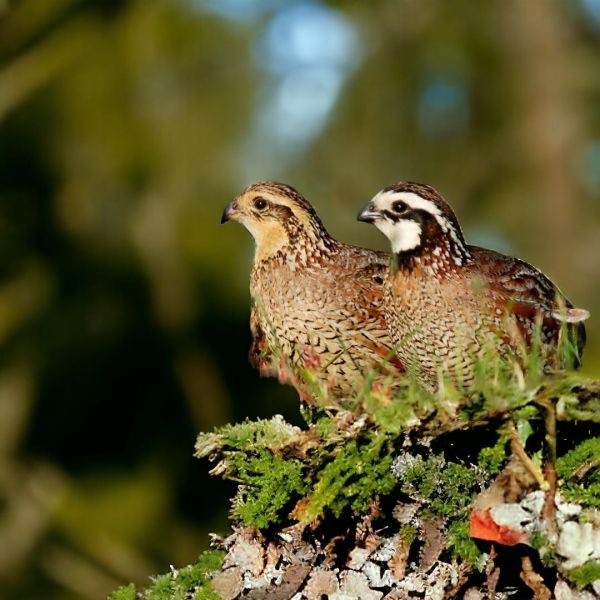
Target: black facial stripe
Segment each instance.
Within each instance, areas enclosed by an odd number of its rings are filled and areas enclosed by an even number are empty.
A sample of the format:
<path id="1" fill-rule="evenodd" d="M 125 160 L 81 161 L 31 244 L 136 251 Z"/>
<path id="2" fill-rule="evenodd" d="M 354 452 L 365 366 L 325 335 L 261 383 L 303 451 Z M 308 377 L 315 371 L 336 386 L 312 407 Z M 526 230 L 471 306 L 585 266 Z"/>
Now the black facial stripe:
<path id="1" fill-rule="evenodd" d="M 294 216 L 293 211 L 290 207 L 283 205 L 276 204 L 271 207 L 271 212 L 275 214 L 278 218 L 282 220 L 282 221 L 287 220 Z"/>
<path id="2" fill-rule="evenodd" d="M 405 212 L 400 214 L 387 210 L 382 211 L 386 218 L 391 221 L 395 223 L 401 220 L 406 221 L 414 221 L 421 224 L 423 223 L 425 219 L 423 215 L 432 216 L 425 211 L 411 209 L 409 212 Z"/>
<path id="3" fill-rule="evenodd" d="M 411 214 L 413 220 L 420 224 L 420 225 L 425 226 L 429 222 L 435 223 L 436 228 L 441 229 L 441 227 L 436 217 L 431 213 L 424 209 L 414 209 Z"/>

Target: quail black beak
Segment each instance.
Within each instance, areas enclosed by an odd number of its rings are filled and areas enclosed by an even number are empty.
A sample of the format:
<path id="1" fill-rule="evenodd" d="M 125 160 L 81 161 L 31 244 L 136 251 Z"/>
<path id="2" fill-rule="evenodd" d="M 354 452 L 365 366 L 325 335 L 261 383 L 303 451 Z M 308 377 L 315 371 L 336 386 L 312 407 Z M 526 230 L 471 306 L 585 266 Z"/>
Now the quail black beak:
<path id="1" fill-rule="evenodd" d="M 221 218 L 221 225 L 232 219 L 235 213 L 238 206 L 236 201 L 234 200 L 227 205 L 223 211 Z"/>
<path id="2" fill-rule="evenodd" d="M 377 220 L 381 218 L 381 214 L 374 206 L 372 202 L 370 202 L 357 214 L 357 220 L 368 223 L 373 223 Z"/>

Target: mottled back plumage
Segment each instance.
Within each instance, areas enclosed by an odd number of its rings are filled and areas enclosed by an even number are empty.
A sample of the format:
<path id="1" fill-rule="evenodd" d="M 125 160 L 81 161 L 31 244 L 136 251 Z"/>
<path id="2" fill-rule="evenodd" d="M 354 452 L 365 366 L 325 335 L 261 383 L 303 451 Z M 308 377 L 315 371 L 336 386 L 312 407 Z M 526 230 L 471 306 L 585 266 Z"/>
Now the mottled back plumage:
<path id="1" fill-rule="evenodd" d="M 250 353 L 251 362 L 265 375 L 279 373 L 280 377 L 294 384 L 303 392 L 306 388 L 306 370 L 311 372 L 307 378 L 334 395 L 345 395 L 364 380 L 365 375 L 374 370 L 389 374 L 399 374 L 402 370 L 401 362 L 394 354 L 383 314 L 383 284 L 389 269 L 390 255 L 337 242 L 329 235 L 313 208 L 301 194 L 289 186 L 273 182 L 261 182 L 249 186 L 225 210 L 223 220 L 239 220 L 252 234 L 257 244 L 250 286 L 252 301 L 251 326 L 254 341 Z"/>

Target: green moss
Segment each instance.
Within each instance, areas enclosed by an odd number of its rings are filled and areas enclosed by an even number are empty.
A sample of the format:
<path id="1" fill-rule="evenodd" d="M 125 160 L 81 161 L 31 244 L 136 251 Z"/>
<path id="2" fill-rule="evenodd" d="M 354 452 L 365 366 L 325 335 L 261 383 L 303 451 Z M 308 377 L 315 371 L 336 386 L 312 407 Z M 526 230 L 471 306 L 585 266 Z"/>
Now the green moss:
<path id="1" fill-rule="evenodd" d="M 534 530 L 531 534 L 530 539 L 530 543 L 533 548 L 538 551 L 544 548 L 549 546 L 550 544 L 549 540 L 546 534 L 539 530 Z"/>
<path id="2" fill-rule="evenodd" d="M 557 460 L 556 468 L 557 474 L 561 480 L 561 491 L 565 498 L 571 501 L 577 502 L 587 507 L 600 508 L 600 436 L 584 441 L 575 448 Z"/>
<path id="3" fill-rule="evenodd" d="M 432 510 L 438 514 L 451 516 L 449 515 L 459 514 L 470 507 L 474 495 L 480 491 L 481 476 L 478 470 L 467 466 L 451 462 L 446 465 L 446 467 L 438 479 L 440 487 L 436 490 L 438 494 L 431 504 Z"/>
<path id="4" fill-rule="evenodd" d="M 110 594 L 107 600 L 134 600 L 141 598 L 148 600 L 221 600 L 219 596 L 210 587 L 210 575 L 221 568 L 224 558 L 224 553 L 220 551 L 206 551 L 201 555 L 196 563 L 170 573 L 154 577 L 150 586 L 143 592 L 138 593 L 134 584 L 121 587 Z"/>
<path id="5" fill-rule="evenodd" d="M 396 398 L 392 402 L 383 395 L 384 401 L 380 394 L 368 392 L 363 396 L 363 404 L 366 409 L 370 419 L 375 424 L 382 434 L 397 436 L 422 419 L 434 413 L 437 409 L 435 398 L 431 393 L 413 383 L 400 389 Z"/>
<path id="6" fill-rule="evenodd" d="M 600 561 L 589 561 L 567 572 L 567 578 L 579 587 L 584 587 L 599 579 L 600 581 Z"/>
<path id="7" fill-rule="evenodd" d="M 412 498 L 427 503 L 431 512 L 440 516 L 455 516 L 463 514 L 469 507 L 475 494 L 481 490 L 482 476 L 480 468 L 451 462 L 446 462 L 441 456 L 432 456 L 425 460 L 415 460 L 400 475 L 402 490 Z"/>
<path id="8" fill-rule="evenodd" d="M 566 483 L 561 488 L 561 492 L 566 500 L 580 504 L 585 507 L 595 508 L 600 509 L 600 483 L 595 483 L 587 485 L 581 484 Z"/>
<path id="9" fill-rule="evenodd" d="M 449 524 L 447 531 L 447 548 L 450 552 L 451 556 L 454 560 L 464 561 L 475 566 L 480 564 L 483 554 L 477 545 L 469 535 L 469 523 L 465 520 L 455 520 Z"/>
<path id="10" fill-rule="evenodd" d="M 200 434 L 196 448 L 197 456 L 208 457 L 216 464 L 212 472 L 240 484 L 232 516 L 243 524 L 263 528 L 289 520 L 291 507 L 297 507 L 292 517 L 309 522 L 330 512 L 338 517 L 345 511 L 365 511 L 376 497 L 390 493 L 395 484 L 390 469 L 402 444 L 403 434 L 411 431 L 434 438 L 456 427 L 458 414 L 465 418 L 469 412 L 476 422 L 489 423 L 489 415 L 514 421 L 523 443 L 544 424 L 536 399 L 540 394 L 546 399 L 576 394 L 588 402 L 600 393 L 593 385 L 567 376 L 544 380 L 543 387 L 537 378 L 523 380 L 523 374 L 492 365 L 489 375 L 481 378 L 482 392 L 465 399 L 450 386 L 444 394 L 435 397 L 409 381 L 399 389 L 397 398 L 391 400 L 383 389 L 371 390 L 365 386 L 353 400 L 357 413 L 326 411 L 316 406 L 302 410 L 309 428 L 302 429 L 289 425 L 280 417 L 226 426 L 210 434 Z M 481 450 L 477 465 L 446 463 L 441 457 L 432 457 L 411 466 L 399 479 L 402 490 L 414 499 L 425 502 L 427 512 L 447 517 L 465 514 L 475 494 L 501 470 L 508 457 L 508 433 L 501 427 L 493 446 Z M 595 506 L 598 492 L 594 482 L 586 478 L 584 490 L 577 481 L 566 487 L 566 496 L 586 500 L 587 505 Z M 534 460 L 541 460 L 541 454 L 536 454 Z"/>
<path id="11" fill-rule="evenodd" d="M 575 374 L 572 374 L 552 382 L 548 395 L 557 398 L 557 418 L 566 421 L 578 421 L 600 423 L 600 382 L 587 380 Z"/>
<path id="12" fill-rule="evenodd" d="M 531 404 L 529 404 L 519 409 L 512 412 L 512 417 L 515 422 L 521 421 L 527 421 L 540 418 L 540 412 L 538 407 Z"/>
<path id="13" fill-rule="evenodd" d="M 311 521 L 324 514 L 326 508 L 336 516 L 340 516 L 347 507 L 358 513 L 365 512 L 376 497 L 390 492 L 396 483 L 391 471 L 392 457 L 384 450 L 387 446 L 384 439 L 374 439 L 367 443 L 361 444 L 357 440 L 353 440 L 339 447 L 333 457 L 314 473 L 314 482 L 313 492 L 309 497 L 303 511 L 302 520 Z"/>
<path id="14" fill-rule="evenodd" d="M 390 470 L 394 454 L 393 443 L 398 436 L 377 429 L 367 422 L 341 419 L 321 413 L 314 421 L 307 433 L 287 425 L 280 418 L 257 422 L 253 431 L 252 423 L 246 422 L 236 426 L 228 426 L 208 435 L 200 435 L 197 446 L 197 456 L 208 456 L 218 464 L 212 471 L 240 484 L 232 513 L 234 519 L 244 524 L 262 529 L 288 519 L 291 507 L 298 506 L 294 516 L 306 523 L 322 516 L 327 511 L 339 517 L 346 510 L 361 513 L 367 510 L 378 495 L 388 494 L 397 483 Z"/>
<path id="15" fill-rule="evenodd" d="M 499 436 L 498 440 L 494 446 L 483 448 L 478 455 L 478 465 L 487 475 L 492 476 L 498 474 L 504 465 L 508 458 L 507 448 L 508 436 L 504 434 Z"/>
<path id="16" fill-rule="evenodd" d="M 277 521 L 280 516 L 279 511 L 294 499 L 302 496 L 307 491 L 307 485 L 303 472 L 305 467 L 298 459 L 286 459 L 265 450 L 255 457 L 242 454 L 237 455 L 232 462 L 236 480 L 243 485 L 240 489 L 237 502 L 232 511 L 233 516 L 241 520 L 244 524 L 260 528 L 264 528 Z"/>
<path id="17" fill-rule="evenodd" d="M 218 600 L 219 596 L 210 589 L 210 584 L 207 575 L 218 571 L 221 567 L 225 556 L 223 552 L 219 551 L 207 551 L 200 556 L 196 564 L 179 570 L 178 574 L 176 578 L 180 587 L 187 590 L 190 590 L 197 587 L 194 596 L 195 600 Z"/>
<path id="18" fill-rule="evenodd" d="M 316 430 L 322 438 L 326 438 L 335 433 L 336 428 L 335 424 L 331 418 L 324 416 L 315 421 L 315 428 Z"/>
<path id="19" fill-rule="evenodd" d="M 207 551 L 200 556 L 197 563 L 161 576 L 156 577 L 143 595 L 144 600 L 187 600 L 191 597 L 195 600 L 220 600 L 219 596 L 210 588 L 210 574 L 220 569 L 224 559 L 224 553 L 219 551 Z"/>
<path id="20" fill-rule="evenodd" d="M 146 593 L 146 600 L 180 600 L 181 594 L 185 594 L 185 590 L 180 590 L 174 578 L 171 574 L 164 574 L 156 577 Z"/>
<path id="21" fill-rule="evenodd" d="M 555 564 L 555 560 L 553 552 L 553 546 L 547 535 L 543 532 L 537 529 L 532 532 L 530 538 L 530 545 L 537 551 L 543 565 L 547 568 L 553 567 Z"/>
<path id="22" fill-rule="evenodd" d="M 136 600 L 136 585 L 132 583 L 126 586 L 123 586 L 114 591 L 108 596 L 108 600 Z"/>
<path id="23" fill-rule="evenodd" d="M 577 474 L 585 463 L 590 463 L 590 467 L 585 476 L 591 481 L 600 481 L 600 471 L 598 467 L 600 466 L 600 437 L 595 437 L 584 441 L 575 448 L 558 459 L 556 465 L 557 475 L 562 478 L 571 478 Z"/>
<path id="24" fill-rule="evenodd" d="M 406 524 L 401 526 L 399 533 L 400 537 L 410 546 L 418 536 L 418 531 L 416 527 L 410 524 Z"/>
<path id="25" fill-rule="evenodd" d="M 287 423 L 279 414 L 268 420 L 246 421 L 233 425 L 227 425 L 211 433 L 201 433 L 198 437 L 196 444 L 196 456 L 201 457 L 208 456 L 217 449 L 241 450 L 245 451 L 258 450 L 266 448 L 273 449 L 284 445 L 300 433 L 300 429 Z"/>

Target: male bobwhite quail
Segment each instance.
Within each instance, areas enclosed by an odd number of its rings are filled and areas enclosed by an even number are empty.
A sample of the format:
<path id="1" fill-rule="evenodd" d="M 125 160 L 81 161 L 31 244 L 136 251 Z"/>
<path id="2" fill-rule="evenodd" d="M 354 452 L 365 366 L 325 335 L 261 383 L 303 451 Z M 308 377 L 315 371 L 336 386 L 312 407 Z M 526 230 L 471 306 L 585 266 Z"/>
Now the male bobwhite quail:
<path id="1" fill-rule="evenodd" d="M 467 387 L 473 382 L 475 364 L 488 349 L 506 355 L 520 356 L 535 343 L 541 348 L 546 366 L 557 365 L 559 340 L 565 330 L 574 343 L 577 362 L 585 343 L 584 320 L 590 315 L 587 311 L 575 308 L 542 272 L 523 261 L 489 250 L 466 244 L 458 221 L 453 211 L 437 191 L 429 186 L 411 182 L 399 182 L 380 191 L 357 216 L 359 220 L 373 224 L 390 239 L 395 259 L 385 286 L 385 316 L 398 356 L 417 379 L 431 389 L 435 389 L 444 374 Z"/>
<path id="2" fill-rule="evenodd" d="M 249 186 L 224 209 L 221 223 L 235 219 L 247 228 L 255 239 L 255 253 L 250 288 L 252 300 L 251 327 L 253 338 L 250 359 L 263 375 L 275 375 L 295 385 L 301 395 L 305 395 L 307 375 L 322 390 L 337 396 L 346 395 L 372 371 L 392 375 L 403 372 L 400 360 L 394 354 L 382 311 L 383 283 L 389 269 L 390 255 L 338 242 L 329 235 L 309 202 L 292 187 L 277 182 L 260 182 Z"/>

